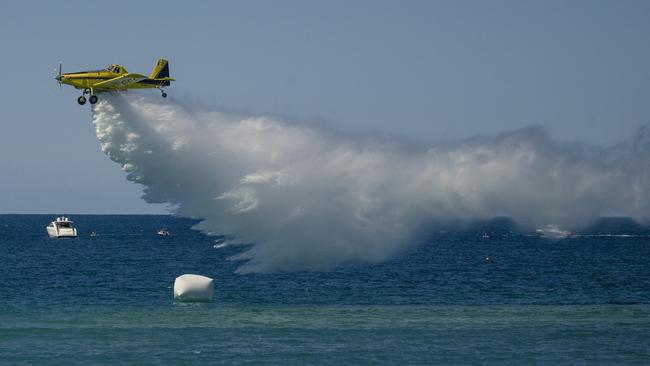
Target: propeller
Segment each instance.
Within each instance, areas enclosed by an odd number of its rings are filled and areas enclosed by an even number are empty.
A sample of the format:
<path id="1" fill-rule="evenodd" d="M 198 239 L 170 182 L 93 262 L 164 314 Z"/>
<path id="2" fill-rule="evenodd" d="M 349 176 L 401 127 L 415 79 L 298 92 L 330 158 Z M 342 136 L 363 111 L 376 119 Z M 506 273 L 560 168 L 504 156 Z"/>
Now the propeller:
<path id="1" fill-rule="evenodd" d="M 62 63 L 60 60 L 58 68 L 58 74 L 56 74 L 57 70 L 56 67 L 54 70 L 55 74 L 54 79 L 58 81 L 59 86 L 61 89 L 62 79 Z"/>

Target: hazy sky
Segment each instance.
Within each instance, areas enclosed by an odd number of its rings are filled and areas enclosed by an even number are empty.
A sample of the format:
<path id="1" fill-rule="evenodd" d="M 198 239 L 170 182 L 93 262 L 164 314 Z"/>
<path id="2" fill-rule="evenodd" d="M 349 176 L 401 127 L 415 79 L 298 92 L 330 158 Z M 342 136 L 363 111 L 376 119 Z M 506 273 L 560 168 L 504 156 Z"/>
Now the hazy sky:
<path id="1" fill-rule="evenodd" d="M 64 72 L 94 69 L 118 62 L 132 72 L 149 73 L 157 57 L 169 58 L 172 77 L 179 79 L 168 92 L 170 97 L 243 113 L 270 114 L 292 121 L 324 125 L 349 133 L 375 133 L 426 142 L 445 141 L 479 134 L 491 135 L 535 124 L 544 125 L 558 139 L 608 143 L 631 135 L 638 126 L 650 122 L 650 1 L 340 1 L 124 2 L 120 1 L 40 2 L 19 1 L 0 4 L 0 43 L 3 86 L 0 90 L 0 213 L 141 213 L 164 212 L 164 207 L 145 204 L 140 198 L 141 188 L 125 180 L 125 174 L 101 152 L 93 130 L 89 105 L 81 107 L 75 101 L 80 92 L 65 85 L 60 90 L 52 78 L 55 65 L 62 59 Z"/>

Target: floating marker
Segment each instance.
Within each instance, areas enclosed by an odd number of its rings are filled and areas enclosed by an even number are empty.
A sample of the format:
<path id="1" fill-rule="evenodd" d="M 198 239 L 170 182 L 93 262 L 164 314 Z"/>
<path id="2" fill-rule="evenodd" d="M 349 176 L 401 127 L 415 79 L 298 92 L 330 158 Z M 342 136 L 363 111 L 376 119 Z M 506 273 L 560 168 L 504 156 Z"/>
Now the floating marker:
<path id="1" fill-rule="evenodd" d="M 214 280 L 211 278 L 199 275 L 191 274 L 185 274 L 176 278 L 174 284 L 174 299 L 183 302 L 208 302 L 212 300 L 213 294 L 213 287 Z"/>

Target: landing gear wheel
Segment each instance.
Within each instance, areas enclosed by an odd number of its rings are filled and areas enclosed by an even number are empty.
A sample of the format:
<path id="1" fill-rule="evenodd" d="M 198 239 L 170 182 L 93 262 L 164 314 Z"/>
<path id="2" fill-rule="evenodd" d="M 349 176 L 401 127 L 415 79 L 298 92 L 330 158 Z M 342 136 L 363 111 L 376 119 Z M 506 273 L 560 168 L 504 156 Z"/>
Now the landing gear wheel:
<path id="1" fill-rule="evenodd" d="M 86 99 L 83 95 L 81 96 L 77 99 L 77 100 L 80 105 L 84 105 L 86 103 Z"/>
<path id="2" fill-rule="evenodd" d="M 163 92 L 161 93 L 163 94 L 161 94 L 163 98 L 166 98 L 167 97 L 167 93 Z"/>
<path id="3" fill-rule="evenodd" d="M 95 95 L 91 95 L 89 98 L 90 105 L 91 104 L 96 104 L 98 100 L 98 97 Z"/>

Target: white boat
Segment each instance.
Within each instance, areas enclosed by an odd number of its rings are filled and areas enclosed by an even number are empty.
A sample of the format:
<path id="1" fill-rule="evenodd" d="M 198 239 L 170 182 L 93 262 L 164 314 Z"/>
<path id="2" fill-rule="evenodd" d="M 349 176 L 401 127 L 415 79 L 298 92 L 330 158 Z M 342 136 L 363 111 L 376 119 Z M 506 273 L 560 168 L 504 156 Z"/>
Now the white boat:
<path id="1" fill-rule="evenodd" d="M 165 229 L 161 229 L 156 233 L 160 236 L 168 236 L 170 235 L 169 231 L 168 231 Z"/>
<path id="2" fill-rule="evenodd" d="M 62 238 L 77 237 L 77 230 L 73 226 L 73 222 L 66 217 L 57 217 L 55 221 L 53 221 L 46 227 L 48 234 L 51 237 Z"/>

